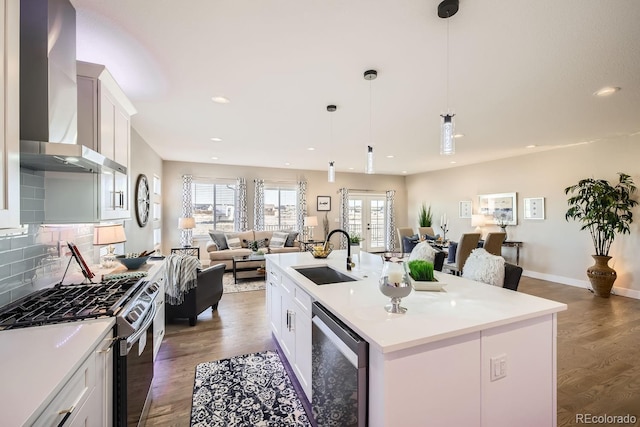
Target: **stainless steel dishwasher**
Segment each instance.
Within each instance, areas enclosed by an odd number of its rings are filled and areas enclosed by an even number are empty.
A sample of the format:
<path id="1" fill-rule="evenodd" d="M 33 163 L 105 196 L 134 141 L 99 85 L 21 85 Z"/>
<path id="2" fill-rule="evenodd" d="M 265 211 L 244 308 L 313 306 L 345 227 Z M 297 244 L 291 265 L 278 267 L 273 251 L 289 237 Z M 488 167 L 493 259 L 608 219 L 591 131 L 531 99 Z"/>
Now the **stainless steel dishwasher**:
<path id="1" fill-rule="evenodd" d="M 368 343 L 349 328 L 319 303 L 313 302 L 312 310 L 312 410 L 315 421 L 319 427 L 328 426 L 339 426 L 343 427 L 354 426 L 362 427 L 367 425 L 368 375 Z"/>

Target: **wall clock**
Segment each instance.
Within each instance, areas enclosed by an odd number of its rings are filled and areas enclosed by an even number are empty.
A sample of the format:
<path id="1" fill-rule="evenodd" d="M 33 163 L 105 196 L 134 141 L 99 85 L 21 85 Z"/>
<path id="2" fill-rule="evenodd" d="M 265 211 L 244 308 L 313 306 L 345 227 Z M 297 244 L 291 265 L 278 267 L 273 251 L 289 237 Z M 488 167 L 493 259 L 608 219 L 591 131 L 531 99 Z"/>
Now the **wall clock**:
<path id="1" fill-rule="evenodd" d="M 149 218 L 150 206 L 150 198 L 149 183 L 147 177 L 143 174 L 139 174 L 136 185 L 136 192 L 135 196 L 136 200 L 136 215 L 137 221 L 140 227 L 144 227 L 147 223 Z"/>

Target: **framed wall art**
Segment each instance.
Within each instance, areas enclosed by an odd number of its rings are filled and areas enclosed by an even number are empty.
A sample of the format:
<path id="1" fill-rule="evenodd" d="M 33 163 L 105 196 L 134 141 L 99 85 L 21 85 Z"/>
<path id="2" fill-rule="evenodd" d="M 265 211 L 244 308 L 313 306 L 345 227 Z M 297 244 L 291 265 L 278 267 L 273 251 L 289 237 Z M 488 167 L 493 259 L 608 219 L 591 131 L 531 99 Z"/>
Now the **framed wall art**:
<path id="1" fill-rule="evenodd" d="M 472 216 L 472 201 L 460 201 L 459 204 L 459 218 L 471 218 Z"/>
<path id="2" fill-rule="evenodd" d="M 516 192 L 512 193 L 501 193 L 481 195 L 478 196 L 478 201 L 479 205 L 478 209 L 478 213 L 487 216 L 487 222 L 490 224 L 494 224 L 517 225 L 517 207 Z"/>
<path id="3" fill-rule="evenodd" d="M 331 209 L 331 196 L 317 196 L 317 211 L 330 211 Z"/>
<path id="4" fill-rule="evenodd" d="M 523 215 L 524 219 L 541 220 L 545 220 L 544 205 L 544 197 L 537 197 L 535 198 L 524 198 L 524 213 Z"/>

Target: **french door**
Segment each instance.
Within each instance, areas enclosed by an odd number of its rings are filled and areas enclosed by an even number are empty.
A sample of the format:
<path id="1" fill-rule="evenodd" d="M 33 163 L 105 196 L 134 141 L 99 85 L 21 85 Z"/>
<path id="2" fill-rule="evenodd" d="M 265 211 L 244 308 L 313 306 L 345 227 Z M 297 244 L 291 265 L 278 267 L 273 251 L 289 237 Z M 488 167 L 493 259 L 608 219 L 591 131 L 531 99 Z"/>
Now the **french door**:
<path id="1" fill-rule="evenodd" d="M 383 252 L 385 249 L 385 215 L 386 211 L 385 207 L 386 199 L 384 195 L 365 194 L 349 193 L 349 233 L 352 234 L 358 233 L 364 240 L 361 244 L 362 250 L 369 252 Z"/>

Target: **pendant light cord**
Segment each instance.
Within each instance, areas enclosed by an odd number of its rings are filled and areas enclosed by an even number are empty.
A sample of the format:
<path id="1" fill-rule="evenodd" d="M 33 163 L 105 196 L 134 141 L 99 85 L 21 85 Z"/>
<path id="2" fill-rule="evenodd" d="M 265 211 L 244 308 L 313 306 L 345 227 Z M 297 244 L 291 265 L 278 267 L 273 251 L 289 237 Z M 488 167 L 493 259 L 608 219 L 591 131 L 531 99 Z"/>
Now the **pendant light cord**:
<path id="1" fill-rule="evenodd" d="M 372 80 L 369 80 L 370 88 L 369 87 L 370 97 L 370 138 L 369 145 L 373 146 L 372 135 Z"/>
<path id="2" fill-rule="evenodd" d="M 450 81 L 449 83 L 450 78 L 449 76 L 450 72 L 450 68 L 449 47 L 449 25 L 450 17 L 451 16 L 447 15 L 447 43 L 446 50 L 447 48 L 446 57 L 446 92 L 446 96 L 447 114 L 448 114 L 450 109 L 449 100 L 449 91 Z"/>

